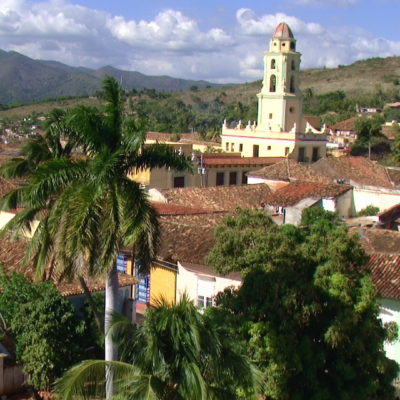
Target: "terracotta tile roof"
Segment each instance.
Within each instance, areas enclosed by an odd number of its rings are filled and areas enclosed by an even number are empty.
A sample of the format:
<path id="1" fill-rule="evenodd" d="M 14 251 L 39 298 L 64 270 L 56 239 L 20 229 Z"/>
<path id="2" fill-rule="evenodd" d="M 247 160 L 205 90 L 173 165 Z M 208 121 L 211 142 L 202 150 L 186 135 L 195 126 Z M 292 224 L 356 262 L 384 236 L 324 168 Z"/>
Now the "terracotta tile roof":
<path id="1" fill-rule="evenodd" d="M 392 183 L 397 186 L 400 186 L 400 169 L 391 167 L 387 167 L 386 170 Z"/>
<path id="2" fill-rule="evenodd" d="M 330 127 L 331 130 L 336 132 L 337 131 L 355 131 L 355 122 L 357 121 L 358 117 L 353 117 L 342 121 L 340 121 Z"/>
<path id="3" fill-rule="evenodd" d="M 234 156 L 230 157 L 226 156 L 214 157 L 216 156 L 203 156 L 203 163 L 207 166 L 235 165 L 250 165 L 248 166 L 261 165 L 265 166 L 267 165 L 271 165 L 283 160 L 285 157 L 240 157 Z"/>
<path id="4" fill-rule="evenodd" d="M 18 186 L 11 182 L 1 177 L 0 178 L 0 197 L 2 197 L 11 191 L 18 188 Z"/>
<path id="5" fill-rule="evenodd" d="M 34 279 L 34 270 L 32 265 L 24 266 L 23 262 L 27 241 L 23 239 L 15 240 L 7 237 L 0 240 L 0 262 L 2 262 L 6 271 L 20 273 L 25 275 L 30 279 Z M 55 277 L 52 278 L 61 294 L 66 296 L 83 294 L 83 292 L 78 281 L 68 282 L 63 281 L 58 283 Z M 86 280 L 90 291 L 99 291 L 105 289 L 105 278 L 91 278 Z M 133 277 L 126 274 L 118 274 L 120 286 L 129 286 L 135 284 L 137 280 Z"/>
<path id="6" fill-rule="evenodd" d="M 211 210 L 216 211 L 232 211 L 239 207 L 246 208 L 252 208 L 259 207 L 261 202 L 271 191 L 267 185 L 263 184 L 258 184 L 254 185 L 226 186 L 199 188 L 194 187 L 171 189 L 159 190 L 170 204 L 178 205 L 187 207 Z"/>
<path id="7" fill-rule="evenodd" d="M 152 204 L 159 214 L 160 216 L 177 215 L 186 215 L 205 214 L 215 212 L 215 210 L 208 208 L 203 208 L 183 206 L 174 204 L 163 203 L 157 202 L 153 202 Z"/>
<path id="8" fill-rule="evenodd" d="M 204 215 L 198 215 L 176 216 L 160 217 L 162 230 L 161 239 L 161 247 L 159 253 L 160 259 L 170 262 L 176 263 L 177 261 L 205 265 L 205 258 L 214 244 L 215 240 L 214 231 L 216 226 L 220 224 L 224 215 L 222 214 L 208 214 Z"/>
<path id="9" fill-rule="evenodd" d="M 334 181 L 343 180 L 347 183 L 379 187 L 393 187 L 394 185 L 391 180 L 388 172 L 386 168 L 363 157 L 333 157 L 329 158 L 322 158 L 310 166 L 313 171 L 319 174 L 329 178 Z"/>
<path id="10" fill-rule="evenodd" d="M 280 23 L 276 28 L 273 34 L 273 38 L 294 38 L 294 36 L 289 26 L 285 23 Z"/>
<path id="11" fill-rule="evenodd" d="M 318 116 L 309 115 L 305 115 L 304 117 L 305 119 L 314 129 L 319 130 L 321 129 L 321 118 Z"/>
<path id="12" fill-rule="evenodd" d="M 370 254 L 370 260 L 367 267 L 370 269 L 372 279 L 376 287 L 380 297 L 400 300 L 400 254 L 372 253 L 374 254 Z"/>
<path id="13" fill-rule="evenodd" d="M 279 189 L 265 198 L 263 201 L 264 204 L 272 206 L 278 206 L 285 207 L 292 206 L 307 198 L 316 198 L 318 199 L 336 197 L 352 189 L 351 186 L 335 184 L 326 184 L 314 182 L 293 182 L 286 186 Z"/>
<path id="14" fill-rule="evenodd" d="M 388 139 L 393 140 L 394 140 L 396 136 L 398 133 L 398 125 L 383 125 L 381 130 L 382 132 Z"/>
<path id="15" fill-rule="evenodd" d="M 352 233 L 356 233 L 360 236 L 361 242 L 366 251 L 370 253 L 388 253 L 386 254 L 395 253 L 400 253 L 400 232 L 392 230 L 372 228 L 351 228 L 350 231 Z"/>
<path id="16" fill-rule="evenodd" d="M 258 177 L 269 180 L 286 181 L 288 182 L 297 180 L 313 182 L 330 183 L 332 182 L 332 180 L 322 175 L 320 175 L 315 172 L 308 166 L 302 165 L 296 161 L 292 159 L 287 158 L 273 165 L 265 167 L 259 170 L 249 172 L 247 176 Z"/>

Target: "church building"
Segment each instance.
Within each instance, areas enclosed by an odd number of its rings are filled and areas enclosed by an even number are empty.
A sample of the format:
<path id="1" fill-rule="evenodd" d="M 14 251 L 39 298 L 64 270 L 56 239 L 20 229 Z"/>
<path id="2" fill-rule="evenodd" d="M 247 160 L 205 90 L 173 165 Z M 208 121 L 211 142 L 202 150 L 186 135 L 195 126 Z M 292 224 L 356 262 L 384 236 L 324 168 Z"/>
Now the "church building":
<path id="1" fill-rule="evenodd" d="M 257 123 L 249 121 L 245 124 L 240 121 L 231 126 L 225 120 L 222 129 L 221 139 L 223 151 L 241 153 L 242 157 L 288 157 L 304 163 L 314 162 L 326 155 L 326 146 L 327 138 L 323 131 L 312 129 L 303 116 L 302 103 L 302 94 L 299 87 L 299 74 L 301 54 L 296 51 L 296 41 L 290 27 L 285 23 L 280 23 L 275 30 L 271 40 L 269 50 L 264 53 L 264 72 L 262 88 L 258 96 L 258 116 Z"/>

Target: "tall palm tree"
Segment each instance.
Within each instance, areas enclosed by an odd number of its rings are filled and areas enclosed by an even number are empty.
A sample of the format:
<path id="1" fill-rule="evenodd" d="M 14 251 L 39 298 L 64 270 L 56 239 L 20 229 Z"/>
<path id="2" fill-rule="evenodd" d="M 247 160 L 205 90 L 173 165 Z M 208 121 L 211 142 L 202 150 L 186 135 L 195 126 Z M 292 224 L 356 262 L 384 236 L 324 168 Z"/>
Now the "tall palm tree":
<path id="1" fill-rule="evenodd" d="M 24 261 L 27 265 L 31 260 L 35 266 L 36 278 L 44 280 L 51 277 L 55 262 L 53 251 L 53 241 L 48 232 L 48 211 L 53 205 L 51 197 L 40 206 L 32 206 L 26 202 L 21 201 L 27 188 L 23 187 L 17 189 L 0 200 L 0 209 L 14 209 L 18 204 L 25 207 L 24 211 L 6 225 L 2 230 L 2 234 L 13 233 L 19 235 L 21 228 L 33 236 L 28 245 Z M 13 158 L 6 164 L 0 167 L 0 177 L 25 180 L 30 178 L 44 162 L 55 159 L 70 158 L 75 148 L 75 144 L 70 136 L 70 129 L 65 125 L 66 111 L 56 108 L 51 110 L 48 118 L 45 123 L 45 133 L 30 139 L 22 148 L 21 156 Z M 74 278 L 78 279 L 90 305 L 100 332 L 103 331 L 100 315 L 82 274 L 82 268 Z M 37 230 L 35 220 L 41 220 Z M 60 274 L 59 279 L 63 279 L 65 274 Z"/>
<path id="2" fill-rule="evenodd" d="M 28 255 L 44 267 L 50 258 L 57 261 L 57 266 L 65 275 L 74 275 L 84 264 L 88 275 L 106 274 L 106 311 L 118 310 L 119 305 L 116 260 L 122 246 L 134 246 L 134 253 L 140 261 L 143 270 L 148 269 L 157 250 L 159 229 L 157 215 L 148 199 L 147 194 L 138 184 L 127 177 L 129 173 L 136 170 L 167 167 L 178 170 L 191 169 L 191 163 L 187 158 L 178 154 L 169 146 L 162 144 L 145 145 L 145 131 L 143 123 L 125 118 L 123 110 L 123 97 L 121 89 L 115 79 L 109 77 L 104 80 L 103 87 L 106 105 L 103 111 L 83 106 L 79 106 L 69 112 L 65 119 L 68 138 L 83 151 L 82 157 L 63 157 L 49 159 L 40 164 L 32 174 L 26 186 L 7 195 L 2 206 L 11 208 L 22 204 L 26 208 L 16 215 L 11 224 L 15 230 L 26 229 L 36 217 L 40 221 L 31 242 L 31 249 Z M 106 360 L 114 360 L 116 355 L 110 336 L 105 336 Z M 51 252 L 41 251 L 43 240 L 52 240 Z M 105 333 L 109 326 L 109 318 L 106 318 Z M 46 211 L 45 219 L 40 214 L 44 207 Z"/>
<path id="3" fill-rule="evenodd" d="M 235 399 L 240 398 L 255 398 L 256 392 L 257 374 L 247 359 L 238 352 L 233 339 L 226 336 L 207 318 L 199 312 L 186 295 L 177 305 L 171 305 L 162 300 L 156 307 L 147 311 L 143 326 L 135 326 L 121 316 L 114 316 L 112 331 L 114 337 L 119 346 L 121 361 L 107 363 L 103 361 L 85 361 L 69 370 L 58 383 L 57 388 L 62 400 L 71 400 L 76 397 L 91 398 L 103 398 L 105 393 L 103 373 L 105 364 L 114 370 L 116 393 L 117 398 L 171 400 Z"/>

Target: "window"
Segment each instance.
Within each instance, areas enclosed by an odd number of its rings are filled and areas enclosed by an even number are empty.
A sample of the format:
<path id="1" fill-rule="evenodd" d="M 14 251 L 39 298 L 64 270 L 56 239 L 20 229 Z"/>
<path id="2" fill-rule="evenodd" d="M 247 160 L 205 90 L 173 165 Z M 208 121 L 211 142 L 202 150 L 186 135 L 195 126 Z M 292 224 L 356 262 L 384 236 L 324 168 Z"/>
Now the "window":
<path id="1" fill-rule="evenodd" d="M 271 150 L 271 146 L 267 146 L 267 150 Z"/>
<path id="2" fill-rule="evenodd" d="M 276 92 L 276 77 L 275 75 L 271 75 L 270 80 L 270 90 L 268 91 L 272 92 Z"/>
<path id="3" fill-rule="evenodd" d="M 312 156 L 312 162 L 314 162 L 318 161 L 319 157 L 319 147 L 313 147 Z"/>
<path id="4" fill-rule="evenodd" d="M 226 151 L 229 151 L 229 144 L 230 143 L 226 142 Z"/>
<path id="5" fill-rule="evenodd" d="M 236 185 L 237 183 L 237 172 L 235 171 L 231 171 L 229 174 L 229 185 Z"/>
<path id="6" fill-rule="evenodd" d="M 289 147 L 285 147 L 285 156 L 288 156 L 290 149 Z"/>
<path id="7" fill-rule="evenodd" d="M 277 60 L 273 59 L 271 61 L 271 69 L 275 69 L 276 67 L 276 61 Z"/>
<path id="8" fill-rule="evenodd" d="M 291 50 L 295 50 L 295 43 L 293 42 L 290 43 L 290 48 Z"/>
<path id="9" fill-rule="evenodd" d="M 269 113 L 269 119 L 272 119 L 273 118 L 273 114 L 271 113 Z"/>
<path id="10" fill-rule="evenodd" d="M 243 144 L 239 144 L 239 152 L 242 152 L 243 150 Z"/>
<path id="11" fill-rule="evenodd" d="M 217 172 L 216 175 L 216 186 L 223 186 L 224 184 L 224 174 L 225 176 L 224 172 Z"/>
<path id="12" fill-rule="evenodd" d="M 204 308 L 213 306 L 213 301 L 215 294 L 215 279 L 202 277 L 199 276 L 197 282 L 197 306 L 200 308 Z"/>
<path id="13" fill-rule="evenodd" d="M 253 145 L 253 157 L 259 157 L 259 145 Z"/>
<path id="14" fill-rule="evenodd" d="M 299 151 L 298 160 L 300 162 L 304 162 L 306 161 L 305 154 L 305 148 L 303 147 L 299 147 Z"/>
<path id="15" fill-rule="evenodd" d="M 293 59 L 291 62 L 291 67 L 292 71 L 295 71 L 296 67 L 295 61 Z"/>
<path id="16" fill-rule="evenodd" d="M 231 151 L 234 152 L 234 143 L 231 143 Z"/>
<path id="17" fill-rule="evenodd" d="M 248 171 L 243 171 L 242 174 L 242 184 L 246 184 L 248 183 L 248 179 L 247 175 L 246 175 Z"/>
<path id="18" fill-rule="evenodd" d="M 290 107 L 289 110 L 290 113 L 293 113 L 295 109 L 294 107 Z"/>
<path id="19" fill-rule="evenodd" d="M 295 93 L 295 80 L 293 76 L 290 79 L 290 93 Z"/>
<path id="20" fill-rule="evenodd" d="M 176 188 L 181 188 L 185 187 L 185 180 L 184 176 L 176 176 L 178 177 L 174 177 L 173 183 L 173 187 Z"/>

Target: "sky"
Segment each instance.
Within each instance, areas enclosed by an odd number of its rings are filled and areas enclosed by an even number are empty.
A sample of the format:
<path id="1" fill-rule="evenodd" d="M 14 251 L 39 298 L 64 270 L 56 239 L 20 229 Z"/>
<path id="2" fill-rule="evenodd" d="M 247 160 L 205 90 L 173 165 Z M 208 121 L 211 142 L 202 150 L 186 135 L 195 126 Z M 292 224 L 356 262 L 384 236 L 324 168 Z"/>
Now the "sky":
<path id="1" fill-rule="evenodd" d="M 399 26 L 400 0 L 237 0 L 0 0 L 0 49 L 17 51 L 32 58 L 60 61 L 69 65 L 96 68 L 108 65 L 125 70 L 135 70 L 148 75 L 165 75 L 188 79 L 200 79 L 222 83 L 236 83 L 253 81 L 262 77 L 264 51 L 268 49 L 270 38 L 276 26 L 281 22 L 288 22 L 297 40 L 297 48 L 302 54 L 302 68 L 323 67 L 329 68 L 367 58 L 400 55 L 400 31 Z"/>

